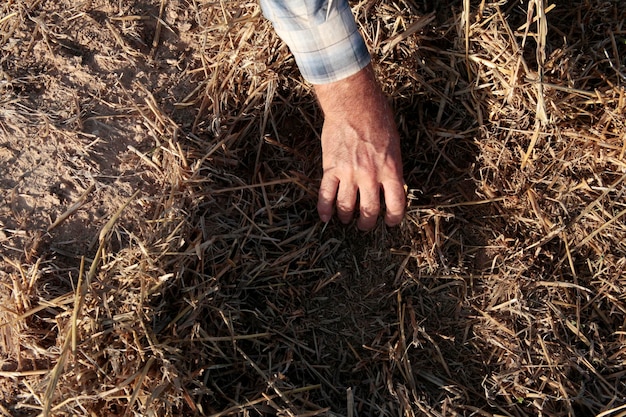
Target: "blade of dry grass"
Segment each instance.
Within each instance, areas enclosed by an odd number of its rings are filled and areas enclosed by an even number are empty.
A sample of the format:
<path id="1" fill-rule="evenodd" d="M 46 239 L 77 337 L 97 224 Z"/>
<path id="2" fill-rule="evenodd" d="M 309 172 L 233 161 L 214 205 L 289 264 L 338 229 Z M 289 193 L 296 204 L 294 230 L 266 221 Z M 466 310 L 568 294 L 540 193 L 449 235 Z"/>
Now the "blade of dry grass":
<path id="1" fill-rule="evenodd" d="M 53 229 L 57 227 L 85 204 L 88 196 L 92 193 L 95 188 L 95 184 L 92 184 L 78 199 L 75 203 L 71 206 L 50 225 L 47 229 L 48 232 L 52 231 Z"/>

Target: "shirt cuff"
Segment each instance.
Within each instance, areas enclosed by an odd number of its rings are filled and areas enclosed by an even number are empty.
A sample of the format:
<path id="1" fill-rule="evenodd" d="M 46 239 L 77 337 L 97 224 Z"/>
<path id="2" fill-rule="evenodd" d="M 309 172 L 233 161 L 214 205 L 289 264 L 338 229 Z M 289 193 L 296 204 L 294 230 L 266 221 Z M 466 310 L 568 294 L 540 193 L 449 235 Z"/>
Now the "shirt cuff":
<path id="1" fill-rule="evenodd" d="M 265 15 L 272 23 L 278 36 L 288 45 L 304 78 L 312 84 L 326 84 L 344 79 L 358 72 L 370 63 L 371 58 L 364 41 L 358 30 L 355 20 L 347 1 L 318 1 L 319 7 L 301 6 L 307 2 L 297 2 L 293 0 L 275 2 L 273 5 L 271 0 L 262 0 L 261 4 Z M 299 7 L 292 6 L 299 3 Z"/>

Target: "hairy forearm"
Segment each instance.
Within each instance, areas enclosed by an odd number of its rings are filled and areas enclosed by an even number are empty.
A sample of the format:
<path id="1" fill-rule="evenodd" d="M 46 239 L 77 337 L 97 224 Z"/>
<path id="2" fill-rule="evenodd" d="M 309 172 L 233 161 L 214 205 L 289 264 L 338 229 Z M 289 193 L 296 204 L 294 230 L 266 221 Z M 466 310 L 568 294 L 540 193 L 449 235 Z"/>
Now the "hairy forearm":
<path id="1" fill-rule="evenodd" d="M 386 98 L 382 92 L 371 65 L 368 66 L 356 73 L 342 80 L 328 84 L 314 85 L 314 89 L 321 107 L 326 117 L 343 117 L 348 116 L 353 117 L 358 115 L 358 109 L 365 109 L 366 111 L 374 109 L 378 111 L 382 109 L 387 110 L 389 106 Z"/>

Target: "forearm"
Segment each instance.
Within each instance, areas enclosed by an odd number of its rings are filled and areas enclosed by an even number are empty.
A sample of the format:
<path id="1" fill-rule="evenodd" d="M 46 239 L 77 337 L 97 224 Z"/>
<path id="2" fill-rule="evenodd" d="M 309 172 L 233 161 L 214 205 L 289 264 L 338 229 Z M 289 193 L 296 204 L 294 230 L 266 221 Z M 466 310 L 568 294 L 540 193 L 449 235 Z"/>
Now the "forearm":
<path id="1" fill-rule="evenodd" d="M 320 105 L 324 113 L 325 117 L 340 118 L 350 120 L 373 116 L 380 122 L 380 116 L 388 116 L 390 112 L 389 104 L 377 80 L 371 65 L 368 65 L 358 72 L 344 79 L 328 84 L 318 84 L 313 86 Z M 393 119 L 387 122 L 393 123 Z"/>
<path id="2" fill-rule="evenodd" d="M 405 195 L 398 133 L 391 108 L 377 81 L 370 63 L 370 55 L 360 34 L 346 0 L 260 0 L 264 13 L 273 23 L 277 33 L 289 46 L 305 79 L 312 83 L 325 117 L 321 140 L 324 172 L 319 191 L 318 211 L 323 222 L 329 221 L 335 209 L 340 220 L 345 223 L 350 222 L 358 205 L 359 215 L 357 225 L 360 229 L 368 230 L 374 227 L 380 210 L 381 191 L 386 204 L 385 221 L 389 226 L 400 223 L 404 214 Z"/>

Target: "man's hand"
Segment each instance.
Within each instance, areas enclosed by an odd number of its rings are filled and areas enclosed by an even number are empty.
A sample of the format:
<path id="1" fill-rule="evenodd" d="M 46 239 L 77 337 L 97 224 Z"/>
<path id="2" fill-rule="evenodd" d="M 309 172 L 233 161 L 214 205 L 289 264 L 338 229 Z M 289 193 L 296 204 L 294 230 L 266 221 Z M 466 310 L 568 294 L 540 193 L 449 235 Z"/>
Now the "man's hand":
<path id="1" fill-rule="evenodd" d="M 399 224 L 404 216 L 405 204 L 405 196 L 399 137 L 390 106 L 376 79 L 370 65 L 362 70 L 346 79 L 329 84 L 315 85 L 315 91 L 325 116 L 322 137 L 323 176 L 320 187 L 317 209 L 322 221 L 328 222 L 332 216 L 335 200 L 339 219 L 344 223 L 350 222 L 355 210 L 358 196 L 360 213 L 357 224 L 360 230 L 370 230 L 375 226 L 380 209 L 380 192 L 383 192 L 386 206 L 385 221 L 387 225 L 392 226 Z"/>

